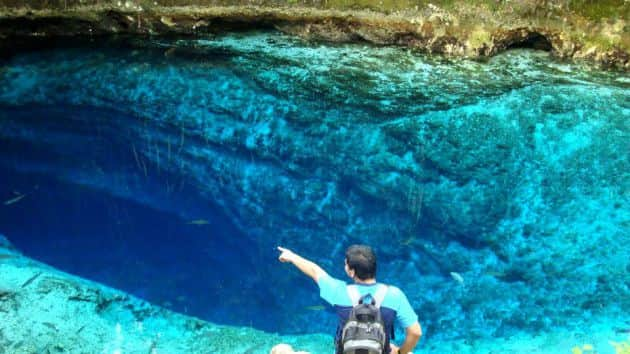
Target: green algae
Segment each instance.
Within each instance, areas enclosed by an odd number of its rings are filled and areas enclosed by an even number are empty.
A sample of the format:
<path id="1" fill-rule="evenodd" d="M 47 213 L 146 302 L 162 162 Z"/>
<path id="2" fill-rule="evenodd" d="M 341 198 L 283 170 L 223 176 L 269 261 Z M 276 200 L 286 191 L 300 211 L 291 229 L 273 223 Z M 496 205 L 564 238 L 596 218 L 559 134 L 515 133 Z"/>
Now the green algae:
<path id="1" fill-rule="evenodd" d="M 545 18 L 552 14 L 559 16 L 566 16 L 572 14 L 582 16 L 591 20 L 600 20 L 614 18 L 628 19 L 630 15 L 630 6 L 626 0 L 609 0 L 593 1 L 589 0 L 547 1 L 474 0 L 470 1 L 458 0 L 301 0 L 263 0 L 259 1 L 249 0 L 124 0 L 59 0 L 55 1 L 45 0 L 0 0 L 0 7 L 11 8 L 29 7 L 35 9 L 68 9 L 86 7 L 96 7 L 119 6 L 132 9 L 139 6 L 145 9 L 167 7 L 184 7 L 241 6 L 315 8 L 341 10 L 370 10 L 387 13 L 398 12 L 421 12 L 427 8 L 440 8 L 452 12 L 464 13 L 469 10 L 483 8 L 489 11 L 507 14 Z"/>
<path id="2" fill-rule="evenodd" d="M 615 19 L 616 18 L 626 19 L 630 18 L 630 4 L 624 0 L 599 0 L 595 1 L 589 0 L 573 0 L 568 2 L 568 9 L 577 14 L 593 20 Z"/>

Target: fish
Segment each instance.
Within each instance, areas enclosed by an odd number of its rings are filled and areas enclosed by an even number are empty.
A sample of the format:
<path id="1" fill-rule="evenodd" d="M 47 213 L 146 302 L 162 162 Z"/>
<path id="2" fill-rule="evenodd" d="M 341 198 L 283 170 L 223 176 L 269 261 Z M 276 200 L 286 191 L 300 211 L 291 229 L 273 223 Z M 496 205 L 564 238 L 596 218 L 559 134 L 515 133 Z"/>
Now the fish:
<path id="1" fill-rule="evenodd" d="M 305 308 L 306 310 L 315 311 L 320 311 L 325 310 L 325 306 L 321 305 L 313 305 L 311 306 L 306 306 Z"/>
<path id="2" fill-rule="evenodd" d="M 12 198 L 5 201 L 4 200 L 4 205 L 8 205 L 7 206 L 18 202 L 24 198 L 25 196 L 26 198 L 26 194 L 20 194 L 16 197 Z"/>
<path id="3" fill-rule="evenodd" d="M 43 273 L 41 272 L 39 272 L 37 273 L 28 279 L 23 283 L 21 287 L 23 288 L 29 285 L 30 284 Z"/>
<path id="4" fill-rule="evenodd" d="M 208 220 L 204 219 L 194 219 L 196 220 L 192 220 L 187 223 L 189 225 L 199 225 L 197 226 L 203 225 L 207 225 L 211 223 Z"/>
<path id="5" fill-rule="evenodd" d="M 400 242 L 401 245 L 407 246 L 411 244 L 415 241 L 415 236 L 412 236 Z"/>
<path id="6" fill-rule="evenodd" d="M 486 275 L 498 278 L 502 278 L 506 277 L 506 273 L 505 272 L 495 271 L 488 271 L 484 273 Z"/>
<path id="7" fill-rule="evenodd" d="M 56 331 L 58 331 L 58 330 L 57 326 L 52 323 L 48 322 L 42 322 L 42 324 Z"/>
<path id="8" fill-rule="evenodd" d="M 456 272 L 450 272 L 451 277 L 458 283 L 463 285 L 464 283 L 464 279 L 461 274 L 460 274 Z"/>

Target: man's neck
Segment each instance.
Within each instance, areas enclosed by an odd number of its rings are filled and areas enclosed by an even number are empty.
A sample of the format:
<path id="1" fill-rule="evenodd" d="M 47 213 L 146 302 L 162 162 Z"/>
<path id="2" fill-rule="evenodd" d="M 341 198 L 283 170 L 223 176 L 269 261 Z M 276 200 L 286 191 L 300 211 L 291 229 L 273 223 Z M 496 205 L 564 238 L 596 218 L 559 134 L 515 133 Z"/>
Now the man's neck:
<path id="1" fill-rule="evenodd" d="M 363 280 L 359 279 L 355 277 L 354 282 L 357 284 L 369 285 L 376 284 L 376 279 L 374 278 Z"/>

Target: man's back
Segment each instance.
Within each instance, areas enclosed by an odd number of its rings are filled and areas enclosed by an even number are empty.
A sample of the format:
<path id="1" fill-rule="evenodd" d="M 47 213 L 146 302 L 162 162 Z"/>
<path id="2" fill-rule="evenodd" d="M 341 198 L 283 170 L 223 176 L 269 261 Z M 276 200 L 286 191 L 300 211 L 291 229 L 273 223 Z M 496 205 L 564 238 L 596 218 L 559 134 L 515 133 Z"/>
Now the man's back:
<path id="1" fill-rule="evenodd" d="M 320 296 L 336 308 L 339 319 L 339 324 L 335 341 L 339 344 L 344 323 L 349 319 L 353 303 L 352 298 L 358 298 L 367 293 L 377 296 L 377 290 L 386 287 L 386 292 L 379 311 L 386 328 L 386 341 L 383 353 L 387 354 L 392 351 L 396 354 L 410 354 L 423 334 L 416 315 L 408 300 L 402 291 L 395 287 L 377 283 L 376 278 L 376 255 L 370 247 L 365 245 L 352 245 L 347 248 L 344 268 L 346 275 L 356 283 L 349 287 L 357 292 L 350 295 L 349 288 L 344 282 L 331 277 L 317 264 L 302 257 L 285 248 L 277 247 L 281 253 L 279 257 L 279 261 L 292 263 L 302 272 L 314 280 L 320 288 Z M 400 347 L 390 343 L 390 336 L 393 332 L 394 321 L 405 329 L 405 337 Z M 337 344 L 338 353 L 341 347 Z"/>
<path id="2" fill-rule="evenodd" d="M 335 342 L 338 343 L 341 339 L 341 333 L 343 326 L 348 319 L 354 305 L 350 296 L 348 287 L 354 287 L 360 296 L 368 294 L 374 296 L 379 292 L 387 288 L 385 295 L 380 306 L 381 315 L 384 323 L 387 336 L 385 344 L 385 353 L 389 353 L 389 341 L 394 329 L 394 323 L 397 322 L 402 328 L 406 328 L 417 321 L 417 317 L 403 292 L 396 287 L 386 285 L 381 283 L 365 284 L 356 284 L 348 285 L 343 281 L 333 278 L 327 274 L 322 276 L 318 280 L 318 285 L 320 289 L 320 296 L 335 308 L 339 321 L 335 337 Z M 340 353 L 340 346 L 337 344 L 337 352 Z"/>

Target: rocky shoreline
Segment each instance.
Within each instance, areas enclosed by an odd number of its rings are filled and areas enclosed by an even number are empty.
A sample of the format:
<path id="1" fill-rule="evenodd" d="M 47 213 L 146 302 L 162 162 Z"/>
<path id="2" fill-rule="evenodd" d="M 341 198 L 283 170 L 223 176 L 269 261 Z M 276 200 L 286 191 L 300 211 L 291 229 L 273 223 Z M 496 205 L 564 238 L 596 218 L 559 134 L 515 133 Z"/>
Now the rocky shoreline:
<path id="1" fill-rule="evenodd" d="M 480 59 L 486 58 L 509 49 L 527 47 L 549 51 L 558 58 L 593 62 L 605 67 L 627 71 L 630 67 L 630 38 L 625 14 L 629 5 L 624 4 L 616 18 L 586 19 L 570 12 L 563 15 L 556 10 L 544 13 L 537 7 L 527 10 L 535 14 L 504 8 L 492 10 L 472 4 L 465 8 L 447 10 L 432 4 L 411 10 L 390 11 L 331 9 L 306 6 L 253 5 L 165 6 L 155 3 L 144 6 L 129 2 L 112 4 L 40 9 L 7 6 L 6 1 L 0 1 L 0 49 L 5 52 L 15 49 L 15 43 L 28 39 L 47 38 L 58 36 L 96 36 L 114 34 L 155 35 L 201 35 L 229 30 L 257 28 L 272 28 L 308 39 L 336 42 L 356 42 L 363 41 L 375 44 L 404 46 L 426 52 Z"/>

